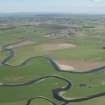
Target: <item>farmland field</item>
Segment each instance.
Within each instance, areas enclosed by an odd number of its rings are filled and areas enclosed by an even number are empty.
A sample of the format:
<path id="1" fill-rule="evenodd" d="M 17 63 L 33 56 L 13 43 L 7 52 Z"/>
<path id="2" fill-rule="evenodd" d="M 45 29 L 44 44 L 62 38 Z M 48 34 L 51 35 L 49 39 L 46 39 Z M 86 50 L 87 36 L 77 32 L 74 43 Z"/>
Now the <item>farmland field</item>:
<path id="1" fill-rule="evenodd" d="M 17 15 L 13 14 L 15 15 L 0 16 L 0 105 L 85 105 L 83 104 L 90 105 L 105 105 L 105 22 L 104 24 L 105 16 L 103 15 L 60 15 L 39 15 L 31 14 Z"/>

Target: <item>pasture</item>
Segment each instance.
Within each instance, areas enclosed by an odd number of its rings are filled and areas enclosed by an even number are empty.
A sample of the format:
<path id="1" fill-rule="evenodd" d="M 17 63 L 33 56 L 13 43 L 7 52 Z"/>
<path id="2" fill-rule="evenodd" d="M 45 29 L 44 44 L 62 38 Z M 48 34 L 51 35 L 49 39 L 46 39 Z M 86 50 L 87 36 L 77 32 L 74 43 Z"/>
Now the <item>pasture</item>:
<path id="1" fill-rule="evenodd" d="M 90 16 L 88 22 L 86 20 L 87 18 L 83 16 L 78 16 L 77 18 L 73 18 L 76 16 L 62 16 L 58 17 L 56 16 L 52 16 L 48 18 L 47 16 L 43 17 L 39 16 L 26 17 L 24 22 L 24 17 L 18 18 L 19 17 L 14 17 L 17 21 L 5 21 L 8 27 L 8 23 L 12 27 L 8 28 L 0 28 L 0 105 L 85 105 L 83 104 L 90 105 L 104 105 L 105 101 L 104 102 L 105 96 L 105 48 L 104 50 L 105 42 L 105 38 L 104 23 L 99 20 L 103 20 L 103 16 L 102 18 L 101 15 L 98 21 L 95 17 Z M 68 20 L 66 24 L 62 23 L 67 18 Z M 71 67 L 74 68 L 70 70 L 68 69 L 66 70 L 67 67 Z M 96 19 L 95 23 L 90 19 Z M 72 25 L 68 24 L 72 19 Z M 36 21 L 40 18 L 40 22 Z M 7 20 L 11 18 L 9 16 Z M 60 64 L 64 66 L 60 67 Z M 56 17 L 56 21 L 54 20 Z M 2 27 L 2 23 L 1 26 Z"/>

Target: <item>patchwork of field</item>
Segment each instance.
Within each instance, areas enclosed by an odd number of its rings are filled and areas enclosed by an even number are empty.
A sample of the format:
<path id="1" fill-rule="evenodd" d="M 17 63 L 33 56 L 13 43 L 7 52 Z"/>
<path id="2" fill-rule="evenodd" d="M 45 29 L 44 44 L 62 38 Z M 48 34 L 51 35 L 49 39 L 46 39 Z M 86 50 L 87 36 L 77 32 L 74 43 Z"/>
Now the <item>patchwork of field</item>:
<path id="1" fill-rule="evenodd" d="M 12 17 L 4 18 L 0 17 L 0 19 L 6 21 L 0 24 L 0 105 L 85 105 L 83 104 L 90 105 L 104 105 L 105 103 L 105 43 L 105 27 L 103 21 L 105 16 L 89 16 L 87 19 L 87 16 L 54 16 L 33 16 L 26 17 Z M 11 18 L 15 18 L 12 21 Z M 37 20 L 40 19 L 40 21 Z"/>

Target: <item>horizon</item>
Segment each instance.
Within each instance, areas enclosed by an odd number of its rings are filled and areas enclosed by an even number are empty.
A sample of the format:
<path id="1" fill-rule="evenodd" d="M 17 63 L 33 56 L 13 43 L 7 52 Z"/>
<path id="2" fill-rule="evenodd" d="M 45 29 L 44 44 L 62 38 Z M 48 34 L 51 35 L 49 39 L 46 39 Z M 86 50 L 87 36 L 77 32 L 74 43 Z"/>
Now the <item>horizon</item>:
<path id="1" fill-rule="evenodd" d="M 19 15 L 25 15 L 23 14 L 29 15 L 27 14 L 32 15 L 105 15 L 105 13 L 71 13 L 57 12 L 26 12 L 22 11 L 24 12 L 20 11 L 22 12 L 0 12 L 0 15 L 16 15 L 14 14 Z"/>

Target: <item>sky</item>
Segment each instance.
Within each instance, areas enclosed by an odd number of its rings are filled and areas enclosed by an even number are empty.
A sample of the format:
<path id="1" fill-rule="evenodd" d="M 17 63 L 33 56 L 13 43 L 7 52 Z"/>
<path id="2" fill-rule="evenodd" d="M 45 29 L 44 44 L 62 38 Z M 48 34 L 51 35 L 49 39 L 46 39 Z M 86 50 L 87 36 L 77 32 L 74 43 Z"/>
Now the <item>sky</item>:
<path id="1" fill-rule="evenodd" d="M 105 14 L 105 0 L 0 0 L 0 13 L 17 12 L 29 12 L 44 13 L 83 13 L 94 14 L 92 13 L 97 14 Z"/>

